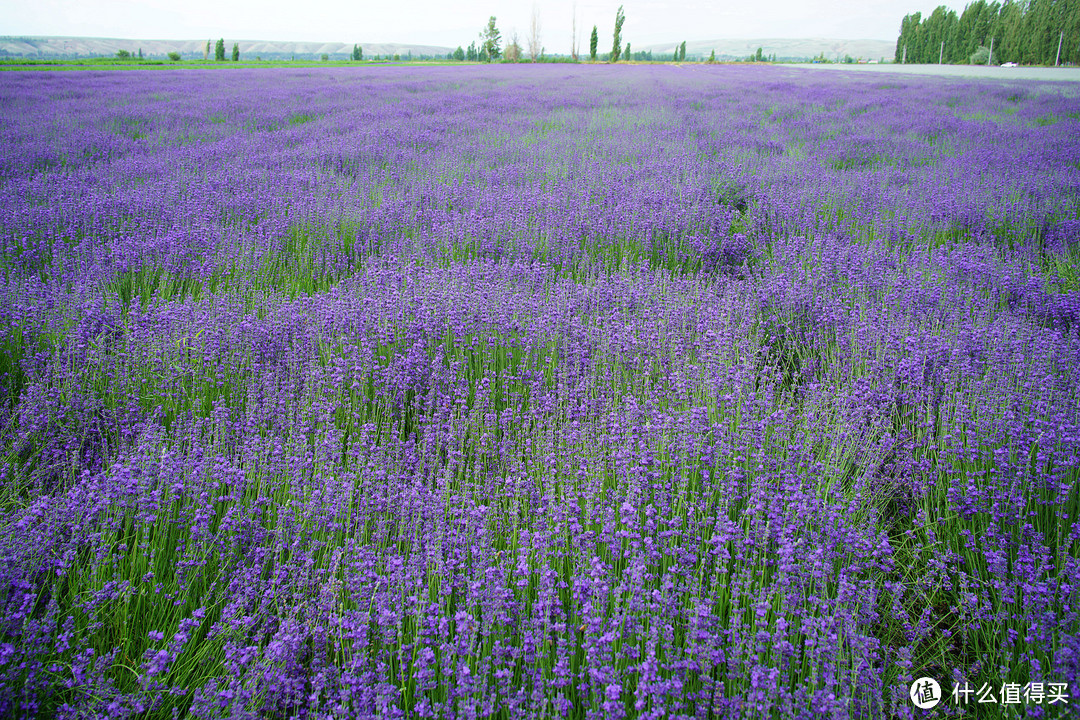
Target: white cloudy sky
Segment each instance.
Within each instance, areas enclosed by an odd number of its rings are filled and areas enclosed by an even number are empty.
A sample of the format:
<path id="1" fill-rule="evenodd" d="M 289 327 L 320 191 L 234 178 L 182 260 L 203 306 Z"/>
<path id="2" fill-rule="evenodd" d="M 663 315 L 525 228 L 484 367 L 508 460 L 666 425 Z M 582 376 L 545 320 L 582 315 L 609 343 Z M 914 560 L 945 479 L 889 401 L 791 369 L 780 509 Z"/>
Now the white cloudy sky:
<path id="1" fill-rule="evenodd" d="M 505 38 L 515 28 L 524 37 L 534 3 L 530 0 L 397 0 L 117 0 L 0 0 L 0 35 L 58 35 L 155 39 L 189 39 L 224 36 L 230 39 L 361 42 L 393 42 L 453 46 L 469 44 L 492 14 Z M 902 17 L 911 11 L 930 12 L 941 1 L 911 0 L 760 0 L 752 3 L 690 0 L 674 3 L 651 0 L 622 0 L 626 17 L 622 36 L 634 46 L 722 38 L 805 37 L 896 40 Z M 575 0 L 551 0 L 535 4 L 539 11 L 542 39 L 549 52 L 568 52 Z M 587 48 L 589 30 L 597 24 L 602 48 L 609 44 L 618 1 L 578 0 L 576 7 L 581 46 Z"/>

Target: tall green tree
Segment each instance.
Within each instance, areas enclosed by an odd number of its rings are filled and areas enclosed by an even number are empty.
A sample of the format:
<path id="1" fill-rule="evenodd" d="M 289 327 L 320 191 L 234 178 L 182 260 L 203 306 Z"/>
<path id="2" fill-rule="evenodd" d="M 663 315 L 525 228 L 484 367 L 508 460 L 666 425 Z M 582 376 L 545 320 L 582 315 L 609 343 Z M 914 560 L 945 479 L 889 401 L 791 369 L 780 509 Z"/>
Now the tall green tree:
<path id="1" fill-rule="evenodd" d="M 624 10 L 621 4 L 617 10 L 615 22 L 613 48 L 610 56 L 611 62 L 618 62 L 622 50 L 621 39 L 622 28 L 625 20 Z"/>
<path id="2" fill-rule="evenodd" d="M 995 45 L 995 56 L 1001 62 L 1032 62 L 1026 57 L 1031 48 L 1030 38 L 1027 31 L 1027 19 L 1022 9 L 1018 3 L 1007 1 L 1002 6 L 999 13 L 1000 18 L 1001 36 Z"/>
<path id="3" fill-rule="evenodd" d="M 686 57 L 686 41 L 682 41 L 679 47 L 679 61 L 685 61 Z"/>
<path id="4" fill-rule="evenodd" d="M 452 53 L 453 60 L 460 62 L 465 60 L 465 53 L 464 49 L 459 45 L 456 50 Z"/>
<path id="5" fill-rule="evenodd" d="M 481 45 L 481 54 L 486 56 L 489 60 L 495 60 L 499 58 L 501 53 L 501 34 L 496 25 L 496 20 L 495 16 L 491 16 L 487 25 L 481 33 L 482 44 Z"/>
<path id="6" fill-rule="evenodd" d="M 956 62 L 966 63 L 970 57 L 982 43 L 982 38 L 977 36 L 977 25 L 980 12 L 979 6 L 986 4 L 981 0 L 977 2 L 967 5 L 961 14 L 956 30 L 955 41 L 958 47 L 954 57 Z"/>
<path id="7" fill-rule="evenodd" d="M 998 6 L 997 2 L 988 3 L 981 0 L 975 4 L 980 6 L 979 12 L 976 19 L 975 34 L 978 46 L 989 46 L 994 35 L 993 31 L 994 21 L 997 18 Z"/>
<path id="8" fill-rule="evenodd" d="M 1028 8 L 1025 14 L 1025 35 L 1030 45 L 1029 55 L 1032 62 L 1048 65 L 1053 65 L 1058 45 L 1059 33 L 1063 30 L 1064 19 L 1061 14 L 1064 4 L 1061 0 L 1029 0 Z M 1002 16 L 1006 12 L 1003 5 Z"/>
<path id="9" fill-rule="evenodd" d="M 596 61 L 597 57 L 598 35 L 597 26 L 594 25 L 590 38 L 590 61 Z"/>
<path id="10" fill-rule="evenodd" d="M 917 12 L 913 14 L 913 23 L 911 29 L 911 35 L 908 50 L 908 62 L 920 63 L 924 62 L 924 41 L 925 29 L 922 24 L 921 12 Z"/>
<path id="11" fill-rule="evenodd" d="M 215 45 L 215 61 L 225 61 L 225 44 L 223 39 L 219 39 Z"/>
<path id="12" fill-rule="evenodd" d="M 1061 54 L 1059 62 L 1064 63 L 1080 64 L 1080 0 L 1064 0 L 1061 10 L 1063 20 L 1059 32 L 1063 34 L 1064 39 L 1061 45 Z"/>
<path id="13" fill-rule="evenodd" d="M 233 62 L 238 62 L 240 58 L 240 53 L 238 43 L 234 41 L 231 54 L 231 58 Z"/>
<path id="14" fill-rule="evenodd" d="M 895 62 L 917 62 L 918 44 L 918 27 L 921 22 L 921 12 L 916 12 L 903 18 L 900 32 L 895 53 Z"/>
<path id="15" fill-rule="evenodd" d="M 894 54 L 894 62 L 900 63 L 902 58 L 903 48 L 906 38 L 907 25 L 909 24 L 910 15 L 905 15 L 901 21 L 900 29 Z"/>
<path id="16" fill-rule="evenodd" d="M 956 19 L 955 14 L 943 5 L 936 7 L 921 25 L 921 47 L 918 62 L 925 63 L 937 63 L 942 57 L 943 42 L 951 44 L 951 37 Z"/>

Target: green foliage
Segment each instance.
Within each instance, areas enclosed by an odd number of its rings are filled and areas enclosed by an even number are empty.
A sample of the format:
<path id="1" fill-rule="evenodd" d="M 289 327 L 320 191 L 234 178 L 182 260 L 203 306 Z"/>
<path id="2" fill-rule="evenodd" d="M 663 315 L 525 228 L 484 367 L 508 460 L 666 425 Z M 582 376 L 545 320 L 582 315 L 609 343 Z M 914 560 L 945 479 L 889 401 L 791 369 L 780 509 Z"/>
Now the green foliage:
<path id="1" fill-rule="evenodd" d="M 516 63 L 520 61 L 522 54 L 522 48 L 514 38 L 507 45 L 503 52 L 503 61 Z"/>
<path id="2" fill-rule="evenodd" d="M 354 44 L 351 55 L 351 60 L 356 61 L 363 61 L 363 54 L 362 47 L 358 44 Z"/>
<path id="3" fill-rule="evenodd" d="M 238 43 L 234 43 L 232 50 L 231 58 L 233 62 L 238 62 L 240 58 L 240 53 Z"/>
<path id="4" fill-rule="evenodd" d="M 20 326 L 13 326 L 0 339 L 0 411 L 12 411 L 28 379 L 25 369 L 26 357 L 36 351 L 43 351 L 49 348 L 44 336 L 39 336 L 35 342 L 32 333 L 25 333 Z"/>
<path id="5" fill-rule="evenodd" d="M 215 61 L 225 61 L 225 44 L 223 39 L 219 39 L 215 45 Z"/>
<path id="6" fill-rule="evenodd" d="M 591 32 L 590 41 L 590 61 L 596 61 L 597 57 L 598 33 L 597 26 L 594 25 Z"/>
<path id="7" fill-rule="evenodd" d="M 132 58 L 132 54 L 127 50 L 121 49 L 116 54 L 118 59 L 127 60 Z"/>
<path id="8" fill-rule="evenodd" d="M 495 60 L 499 58 L 501 54 L 501 34 L 496 25 L 496 20 L 495 16 L 491 16 L 487 25 L 481 33 L 482 42 L 481 49 L 481 53 L 489 60 Z"/>
<path id="9" fill-rule="evenodd" d="M 318 116 L 310 113 L 296 113 L 289 117 L 288 122 L 290 126 L 294 126 L 312 122 L 318 118 Z"/>
<path id="10" fill-rule="evenodd" d="M 465 60 L 465 52 L 461 46 L 458 46 L 452 55 L 452 59 L 456 61 L 460 62 Z"/>
<path id="11" fill-rule="evenodd" d="M 1059 293 L 1069 293 L 1080 292 L 1080 242 L 1075 242 L 1055 252 L 1046 251 L 1042 255 L 1042 270 L 1048 292 Z"/>
<path id="12" fill-rule="evenodd" d="M 173 62 L 177 62 L 181 60 L 181 53 L 174 51 L 169 51 L 168 56 L 169 60 Z"/>
<path id="13" fill-rule="evenodd" d="M 616 13 L 614 33 L 613 43 L 613 47 L 610 58 L 612 62 L 618 62 L 622 51 L 621 44 L 621 32 L 625 19 L 624 10 L 621 4 Z"/>

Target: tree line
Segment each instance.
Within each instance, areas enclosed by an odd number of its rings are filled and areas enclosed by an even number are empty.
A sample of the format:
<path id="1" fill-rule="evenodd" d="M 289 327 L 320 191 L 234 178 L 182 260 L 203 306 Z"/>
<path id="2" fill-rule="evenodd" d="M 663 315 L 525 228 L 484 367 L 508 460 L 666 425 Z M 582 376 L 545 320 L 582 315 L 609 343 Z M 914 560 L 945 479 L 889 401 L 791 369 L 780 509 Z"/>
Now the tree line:
<path id="1" fill-rule="evenodd" d="M 121 60 L 143 60 L 144 56 L 142 48 L 138 48 L 137 54 L 133 52 L 123 49 L 117 51 L 116 57 Z M 225 42 L 223 38 L 218 40 L 214 46 L 214 57 L 215 61 L 225 61 L 226 56 Z M 231 61 L 238 62 L 240 58 L 240 53 L 238 43 L 234 43 L 231 52 Z M 180 61 L 182 57 L 180 52 L 175 51 L 171 51 L 167 53 L 168 59 L 174 62 Z M 207 40 L 203 54 L 203 59 L 208 61 L 210 53 L 212 40 Z"/>
<path id="2" fill-rule="evenodd" d="M 895 62 L 920 63 L 980 64 L 1013 62 L 1026 65 L 1080 64 L 1080 0 L 1026 0 L 998 2 L 976 1 L 966 6 L 961 14 L 941 5 L 924 18 L 919 12 L 907 15 L 902 20 L 895 56 Z"/>
<path id="3" fill-rule="evenodd" d="M 476 40 L 466 48 L 460 47 L 445 56 L 447 60 L 478 62 L 519 62 L 528 57 L 532 62 L 549 61 L 566 61 L 566 57 L 548 57 L 541 39 L 539 13 L 534 4 L 527 37 L 523 43 L 514 30 L 505 43 L 495 17 L 491 16 Z M 588 60 L 594 61 L 618 62 L 622 60 L 683 62 L 687 60 L 685 40 L 676 46 L 670 56 L 660 52 L 655 58 L 652 51 L 633 52 L 630 42 L 623 43 L 622 29 L 626 19 L 624 8 L 620 5 L 616 10 L 611 50 L 607 53 L 599 53 L 599 29 L 593 25 L 589 41 Z M 579 61 L 576 10 L 570 57 L 571 62 Z M 214 60 L 221 61 L 226 60 L 226 48 L 224 39 L 219 39 L 213 46 Z M 376 61 L 385 60 L 401 61 L 413 59 L 411 51 L 405 56 L 395 54 L 382 57 L 375 55 L 366 59 Z M 362 46 L 356 43 L 348 56 L 351 61 L 362 62 L 365 58 Z M 203 54 L 203 60 L 209 60 L 213 41 L 207 40 Z M 240 61 L 239 45 L 234 42 L 231 54 L 232 61 Z M 765 60 L 759 47 L 756 57 L 751 55 L 747 60 L 760 62 Z M 135 54 L 121 50 L 117 55 L 123 59 L 133 58 Z M 180 53 L 169 53 L 169 60 L 180 61 Z M 714 51 L 706 62 L 713 64 L 716 60 Z M 327 61 L 330 56 L 323 54 L 320 59 Z M 422 56 L 418 59 L 436 59 Z"/>
<path id="4" fill-rule="evenodd" d="M 486 26 L 480 31 L 478 39 L 469 44 L 468 48 L 460 46 L 446 56 L 446 60 L 478 62 L 520 62 L 527 56 L 533 62 L 554 60 L 546 52 L 540 37 L 539 15 L 534 5 L 527 38 L 524 46 L 516 31 L 512 32 L 504 46 L 504 38 L 497 26 L 496 16 L 490 17 Z M 626 18 L 623 6 L 618 7 L 615 17 L 611 50 L 606 53 L 600 52 L 600 39 L 598 26 L 593 26 L 589 37 L 588 60 L 594 62 L 598 61 L 615 62 L 622 60 L 686 62 L 686 41 L 677 45 L 671 55 L 659 54 L 654 57 L 652 50 L 633 52 L 630 42 L 623 43 L 622 31 Z M 577 18 L 575 13 L 569 58 L 574 63 L 581 59 L 578 45 Z M 756 61 L 765 60 L 759 48 Z M 715 51 L 706 62 L 716 62 Z M 756 58 L 752 56 L 748 59 L 752 61 Z"/>
<path id="5" fill-rule="evenodd" d="M 541 40 L 539 13 L 534 5 L 527 37 L 523 44 L 514 30 L 505 45 L 495 17 L 491 16 L 479 35 L 467 48 L 460 47 L 445 56 L 447 60 L 478 62 L 520 62 L 527 56 L 532 62 L 545 61 L 566 61 L 566 56 L 548 56 Z M 599 53 L 599 29 L 593 25 L 589 41 L 588 59 L 593 62 L 599 61 L 618 62 L 622 60 L 683 62 L 687 60 L 686 41 L 676 45 L 671 56 L 659 52 L 655 58 L 652 50 L 633 52 L 630 42 L 623 43 L 622 29 L 626 19 L 624 8 L 620 5 L 616 10 L 611 50 L 607 53 Z M 577 36 L 577 20 L 575 12 L 570 61 L 576 62 L 580 60 Z M 219 39 L 213 46 L 214 60 L 221 61 L 226 60 L 226 48 L 224 39 Z M 401 61 L 413 59 L 411 51 L 405 56 L 396 54 L 383 56 L 375 55 L 366 59 L 376 61 L 385 60 Z M 362 46 L 356 43 L 349 54 L 350 61 L 363 62 L 365 57 Z M 240 54 L 238 43 L 232 45 L 231 61 L 239 61 Z M 756 56 L 752 55 L 746 60 L 761 62 L 767 60 L 759 47 Z M 207 40 L 203 54 L 203 60 L 209 60 L 213 41 Z M 117 55 L 122 59 L 134 58 L 134 53 L 122 50 Z M 170 52 L 169 59 L 175 61 L 181 60 L 180 53 Z M 714 51 L 705 62 L 712 63 L 717 62 Z M 326 62 L 330 57 L 324 53 L 320 58 Z M 437 59 L 422 55 L 419 59 Z M 140 48 L 138 58 L 143 57 Z"/>

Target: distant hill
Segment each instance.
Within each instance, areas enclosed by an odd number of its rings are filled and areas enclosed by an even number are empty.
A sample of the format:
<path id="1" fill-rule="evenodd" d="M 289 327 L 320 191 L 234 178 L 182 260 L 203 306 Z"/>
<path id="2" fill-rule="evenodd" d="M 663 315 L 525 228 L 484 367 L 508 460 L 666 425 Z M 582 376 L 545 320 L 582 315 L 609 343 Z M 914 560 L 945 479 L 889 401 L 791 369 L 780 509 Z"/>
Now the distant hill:
<path id="1" fill-rule="evenodd" d="M 706 59 L 713 50 L 720 60 L 744 59 L 761 47 L 765 56 L 776 55 L 778 60 L 793 61 L 809 60 L 823 53 L 827 59 L 835 60 L 849 55 L 853 58 L 870 60 L 891 59 L 895 51 L 895 41 L 810 38 L 794 39 L 786 38 L 728 39 L 687 41 L 687 59 Z M 41 36 L 0 36 L 0 58 L 70 58 L 111 57 L 123 49 L 136 54 L 140 48 L 146 57 L 164 57 L 170 52 L 179 52 L 184 59 L 202 59 L 207 39 L 179 40 Z M 264 60 L 300 59 L 305 60 L 320 59 L 324 53 L 331 59 L 348 59 L 352 50 L 352 43 L 330 42 L 297 42 L 225 39 L 227 55 L 231 53 L 233 43 L 238 42 L 242 60 L 252 60 L 259 56 Z M 366 58 L 397 54 L 405 56 L 411 52 L 414 57 L 443 57 L 455 49 L 450 47 L 396 43 L 366 43 L 358 40 Z M 633 48 L 653 52 L 655 59 L 669 59 L 677 42 Z M 211 38 L 211 58 L 217 38 Z"/>
<path id="2" fill-rule="evenodd" d="M 889 60 L 894 56 L 896 44 L 892 41 L 864 39 L 786 38 L 766 38 L 746 39 L 727 38 L 723 39 L 697 41 L 687 40 L 686 50 L 688 59 L 707 58 L 714 50 L 718 59 L 744 59 L 761 47 L 765 56 L 776 55 L 778 60 L 794 61 L 811 59 L 823 53 L 827 59 L 834 60 L 850 56 L 855 59 L 876 60 L 883 58 Z M 655 59 L 661 59 L 674 53 L 676 42 L 650 45 L 639 49 L 653 52 Z"/>
<path id="3" fill-rule="evenodd" d="M 184 59 L 202 59 L 206 46 L 206 39 L 194 40 L 128 39 L 80 37 L 34 37 L 0 36 L 0 57 L 55 58 L 79 58 L 115 56 L 119 49 L 137 53 L 140 48 L 146 57 L 164 57 L 170 52 L 179 52 Z M 347 59 L 351 53 L 353 44 L 336 42 L 289 42 L 225 39 L 227 55 L 231 53 L 233 43 L 238 42 L 242 59 L 251 60 L 258 56 L 266 60 L 295 58 L 300 59 L 319 59 L 324 53 L 332 59 Z M 391 43 L 357 43 L 361 45 L 365 57 L 392 55 L 443 56 L 455 49 L 448 47 Z M 212 59 L 216 38 L 212 38 L 210 51 Z"/>

